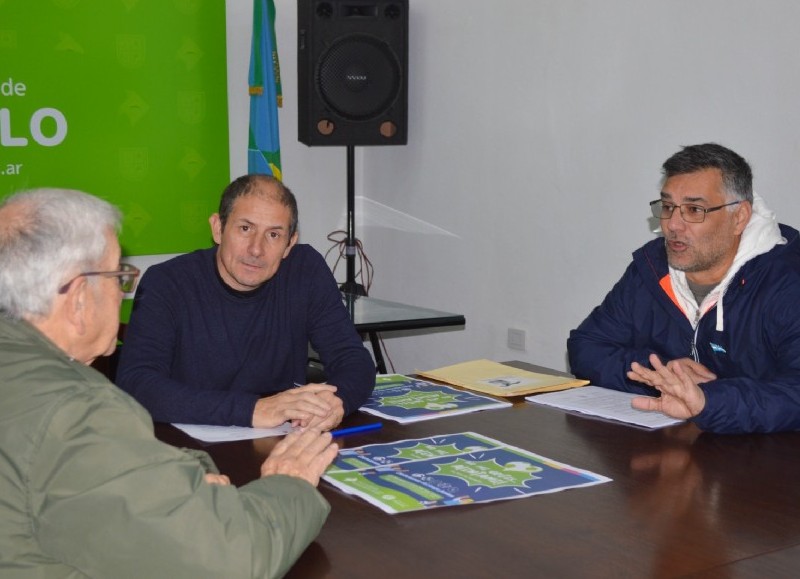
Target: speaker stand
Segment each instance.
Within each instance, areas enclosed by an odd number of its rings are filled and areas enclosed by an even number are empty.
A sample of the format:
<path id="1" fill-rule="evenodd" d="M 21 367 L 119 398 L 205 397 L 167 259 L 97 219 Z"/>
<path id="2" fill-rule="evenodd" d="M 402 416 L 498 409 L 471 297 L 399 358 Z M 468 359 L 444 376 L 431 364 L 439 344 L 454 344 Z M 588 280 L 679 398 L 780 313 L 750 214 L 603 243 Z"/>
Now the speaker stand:
<path id="1" fill-rule="evenodd" d="M 359 296 L 366 296 L 367 292 L 363 285 L 356 282 L 355 277 L 355 263 L 357 256 L 357 251 L 355 231 L 355 147 L 348 144 L 347 148 L 347 234 L 345 251 L 346 261 L 346 281 L 340 286 L 340 290 L 348 294 Z"/>

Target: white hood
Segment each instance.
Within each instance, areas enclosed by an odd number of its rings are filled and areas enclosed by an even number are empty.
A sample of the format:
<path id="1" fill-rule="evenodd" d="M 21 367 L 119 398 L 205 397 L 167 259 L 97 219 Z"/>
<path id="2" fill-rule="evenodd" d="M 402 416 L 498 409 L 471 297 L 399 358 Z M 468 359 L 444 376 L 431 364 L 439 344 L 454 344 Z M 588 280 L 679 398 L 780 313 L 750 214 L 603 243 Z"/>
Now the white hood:
<path id="1" fill-rule="evenodd" d="M 753 208 L 750 220 L 742 234 L 738 250 L 731 266 L 723 279 L 705 298 L 702 303 L 698 306 L 687 282 L 685 273 L 669 267 L 670 276 L 673 289 L 678 300 L 694 329 L 699 321 L 700 317 L 697 312 L 705 313 L 715 304 L 718 304 L 716 327 L 717 331 L 723 331 L 724 327 L 723 314 L 723 297 L 731 280 L 744 264 L 753 258 L 769 251 L 776 245 L 785 244 L 786 240 L 782 236 L 774 213 L 766 205 L 764 201 L 758 194 L 754 194 Z"/>

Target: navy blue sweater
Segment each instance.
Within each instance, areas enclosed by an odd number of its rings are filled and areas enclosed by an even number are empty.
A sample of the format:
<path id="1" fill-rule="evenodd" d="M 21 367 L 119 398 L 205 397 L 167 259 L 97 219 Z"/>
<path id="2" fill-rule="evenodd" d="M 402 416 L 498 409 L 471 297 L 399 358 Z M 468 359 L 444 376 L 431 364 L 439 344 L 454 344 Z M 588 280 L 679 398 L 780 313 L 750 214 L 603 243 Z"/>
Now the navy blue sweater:
<path id="1" fill-rule="evenodd" d="M 368 398 L 374 386 L 375 364 L 348 316 L 336 283 L 322 256 L 308 245 L 297 244 L 281 264 L 275 276 L 257 290 L 243 294 L 231 291 L 218 277 L 215 260 L 216 248 L 196 251 L 150 267 L 141 280 L 122 349 L 117 378 L 118 386 L 136 398 L 152 414 L 154 421 L 186 423 L 251 426 L 255 403 L 259 398 L 288 389 L 296 383 L 305 384 L 309 342 L 323 361 L 328 382 L 338 387 L 337 395 L 343 400 L 346 415 L 354 411 Z"/>

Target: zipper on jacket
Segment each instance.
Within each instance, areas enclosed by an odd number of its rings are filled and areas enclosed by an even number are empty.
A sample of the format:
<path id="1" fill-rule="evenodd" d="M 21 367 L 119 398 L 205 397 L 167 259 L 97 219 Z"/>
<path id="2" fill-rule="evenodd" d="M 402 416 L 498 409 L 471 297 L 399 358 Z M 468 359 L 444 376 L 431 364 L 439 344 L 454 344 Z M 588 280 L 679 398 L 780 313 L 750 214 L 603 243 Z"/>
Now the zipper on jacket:
<path id="1" fill-rule="evenodd" d="M 693 338 L 691 342 L 691 356 L 695 362 L 699 363 L 699 355 L 696 343 L 699 330 L 699 322 L 697 324 L 694 331 Z"/>

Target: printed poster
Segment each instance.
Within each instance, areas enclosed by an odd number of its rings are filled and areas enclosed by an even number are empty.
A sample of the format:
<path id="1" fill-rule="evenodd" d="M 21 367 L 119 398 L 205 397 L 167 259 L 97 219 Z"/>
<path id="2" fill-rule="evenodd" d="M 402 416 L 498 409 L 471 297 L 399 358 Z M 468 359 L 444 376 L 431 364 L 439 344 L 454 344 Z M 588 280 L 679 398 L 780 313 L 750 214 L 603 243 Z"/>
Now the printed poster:
<path id="1" fill-rule="evenodd" d="M 511 407 L 510 403 L 485 396 L 397 374 L 381 375 L 376 378 L 376 386 L 370 398 L 359 410 L 384 418 L 402 423 L 408 423 L 485 410 Z"/>
<path id="2" fill-rule="evenodd" d="M 521 498 L 610 482 L 607 477 L 573 467 L 472 432 L 466 432 L 353 448 L 343 449 L 322 479 L 347 493 L 357 496 L 388 513 L 393 514 L 438 508 Z"/>

